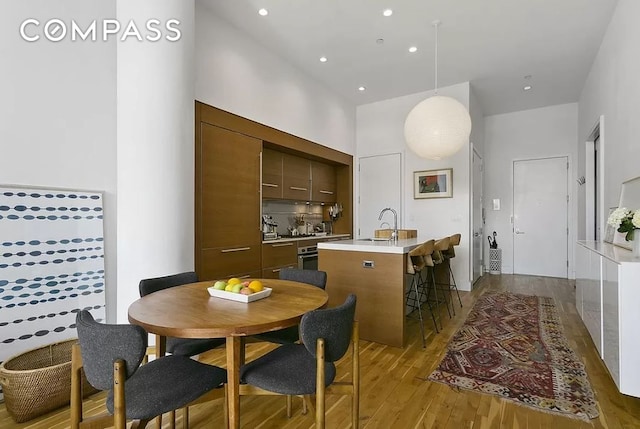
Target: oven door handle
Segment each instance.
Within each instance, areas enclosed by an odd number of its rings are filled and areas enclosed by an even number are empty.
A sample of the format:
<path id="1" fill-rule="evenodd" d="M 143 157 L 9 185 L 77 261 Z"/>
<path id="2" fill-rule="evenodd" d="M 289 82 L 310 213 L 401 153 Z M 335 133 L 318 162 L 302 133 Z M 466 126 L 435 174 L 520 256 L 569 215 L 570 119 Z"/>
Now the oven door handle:
<path id="1" fill-rule="evenodd" d="M 298 258 L 303 259 L 307 259 L 317 257 L 318 255 L 319 254 L 316 253 L 312 254 L 298 255 Z"/>

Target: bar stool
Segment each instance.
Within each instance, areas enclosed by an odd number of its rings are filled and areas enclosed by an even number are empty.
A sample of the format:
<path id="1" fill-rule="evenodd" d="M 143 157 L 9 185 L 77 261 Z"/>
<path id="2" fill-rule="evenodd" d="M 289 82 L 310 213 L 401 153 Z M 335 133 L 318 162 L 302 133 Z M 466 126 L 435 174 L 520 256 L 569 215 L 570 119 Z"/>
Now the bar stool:
<path id="1" fill-rule="evenodd" d="M 434 263 L 434 267 L 432 269 L 432 278 L 434 286 L 434 290 L 436 291 L 436 303 L 439 307 L 440 302 L 438 301 L 437 292 L 439 290 L 443 292 L 443 297 L 446 308 L 450 319 L 452 316 L 451 310 L 449 308 L 449 300 L 447 300 L 447 296 L 446 292 L 449 291 L 449 295 L 451 294 L 449 284 L 447 283 L 447 288 L 441 287 L 439 289 L 438 285 L 443 286 L 443 283 L 437 283 L 435 277 L 435 270 L 437 266 L 441 265 L 445 260 L 443 253 L 444 251 L 448 250 L 450 243 L 450 237 L 445 237 L 434 242 L 434 249 L 432 257 Z M 455 309 L 454 312 L 455 315 Z"/>
<path id="2" fill-rule="evenodd" d="M 431 307 L 431 302 L 429 298 L 428 277 L 422 275 L 428 268 L 433 266 L 432 256 L 434 245 L 434 240 L 430 240 L 411 250 L 408 255 L 407 266 L 407 273 L 412 276 L 412 282 L 406 296 L 406 305 L 412 308 L 411 312 L 418 310 L 423 347 L 426 348 L 424 322 L 421 309 L 422 302 L 426 302 L 428 306 L 436 333 L 440 332 L 439 331 L 434 313 Z"/>
<path id="3" fill-rule="evenodd" d="M 451 259 L 455 257 L 455 251 L 454 247 L 460 244 L 461 237 L 460 233 L 450 236 L 449 248 L 441 253 L 448 263 L 450 276 L 450 281 L 449 285 L 450 289 L 455 290 L 459 301 L 460 306 L 462 309 L 462 304 L 457 286 L 453 272 L 451 268 Z M 453 308 L 453 301 L 452 306 Z M 455 315 L 455 309 L 454 312 Z"/>

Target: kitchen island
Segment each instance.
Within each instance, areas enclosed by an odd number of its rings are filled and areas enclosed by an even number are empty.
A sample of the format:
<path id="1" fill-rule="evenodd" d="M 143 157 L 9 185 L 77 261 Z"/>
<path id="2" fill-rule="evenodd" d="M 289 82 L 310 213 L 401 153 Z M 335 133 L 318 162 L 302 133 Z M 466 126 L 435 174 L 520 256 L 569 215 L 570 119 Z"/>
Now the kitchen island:
<path id="1" fill-rule="evenodd" d="M 409 251 L 428 239 L 421 237 L 395 241 L 383 240 L 345 240 L 332 242 L 318 243 L 318 269 L 327 272 L 327 283 L 326 290 L 329 296 L 328 306 L 335 306 L 343 303 L 349 293 L 353 293 L 357 295 L 356 318 L 359 322 L 360 338 L 396 347 L 403 347 L 405 336 L 405 291 L 407 287 L 407 261 Z"/>

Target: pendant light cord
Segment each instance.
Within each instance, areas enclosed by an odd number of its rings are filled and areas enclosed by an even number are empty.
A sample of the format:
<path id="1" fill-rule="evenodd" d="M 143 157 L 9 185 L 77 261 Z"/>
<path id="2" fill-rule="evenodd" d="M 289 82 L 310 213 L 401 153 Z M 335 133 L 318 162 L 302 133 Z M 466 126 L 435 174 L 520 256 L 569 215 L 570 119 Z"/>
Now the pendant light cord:
<path id="1" fill-rule="evenodd" d="M 438 27 L 440 24 L 440 20 L 436 20 L 432 23 L 435 28 L 435 75 L 434 92 L 436 96 L 438 93 Z"/>

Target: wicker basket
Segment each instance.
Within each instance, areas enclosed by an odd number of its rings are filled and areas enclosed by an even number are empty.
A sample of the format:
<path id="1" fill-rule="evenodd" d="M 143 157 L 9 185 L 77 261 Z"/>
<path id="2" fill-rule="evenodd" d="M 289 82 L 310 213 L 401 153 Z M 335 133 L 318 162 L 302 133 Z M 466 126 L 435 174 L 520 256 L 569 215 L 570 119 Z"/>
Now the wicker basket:
<path id="1" fill-rule="evenodd" d="M 68 404 L 70 400 L 71 372 L 71 355 L 72 345 L 76 343 L 78 339 L 72 339 L 61 342 L 47 345 L 23 353 L 8 359 L 0 365 L 0 380 L 4 393 L 5 406 L 8 412 L 15 421 L 19 423 L 26 421 Z M 85 396 L 97 391 L 84 380 L 83 389 Z"/>

